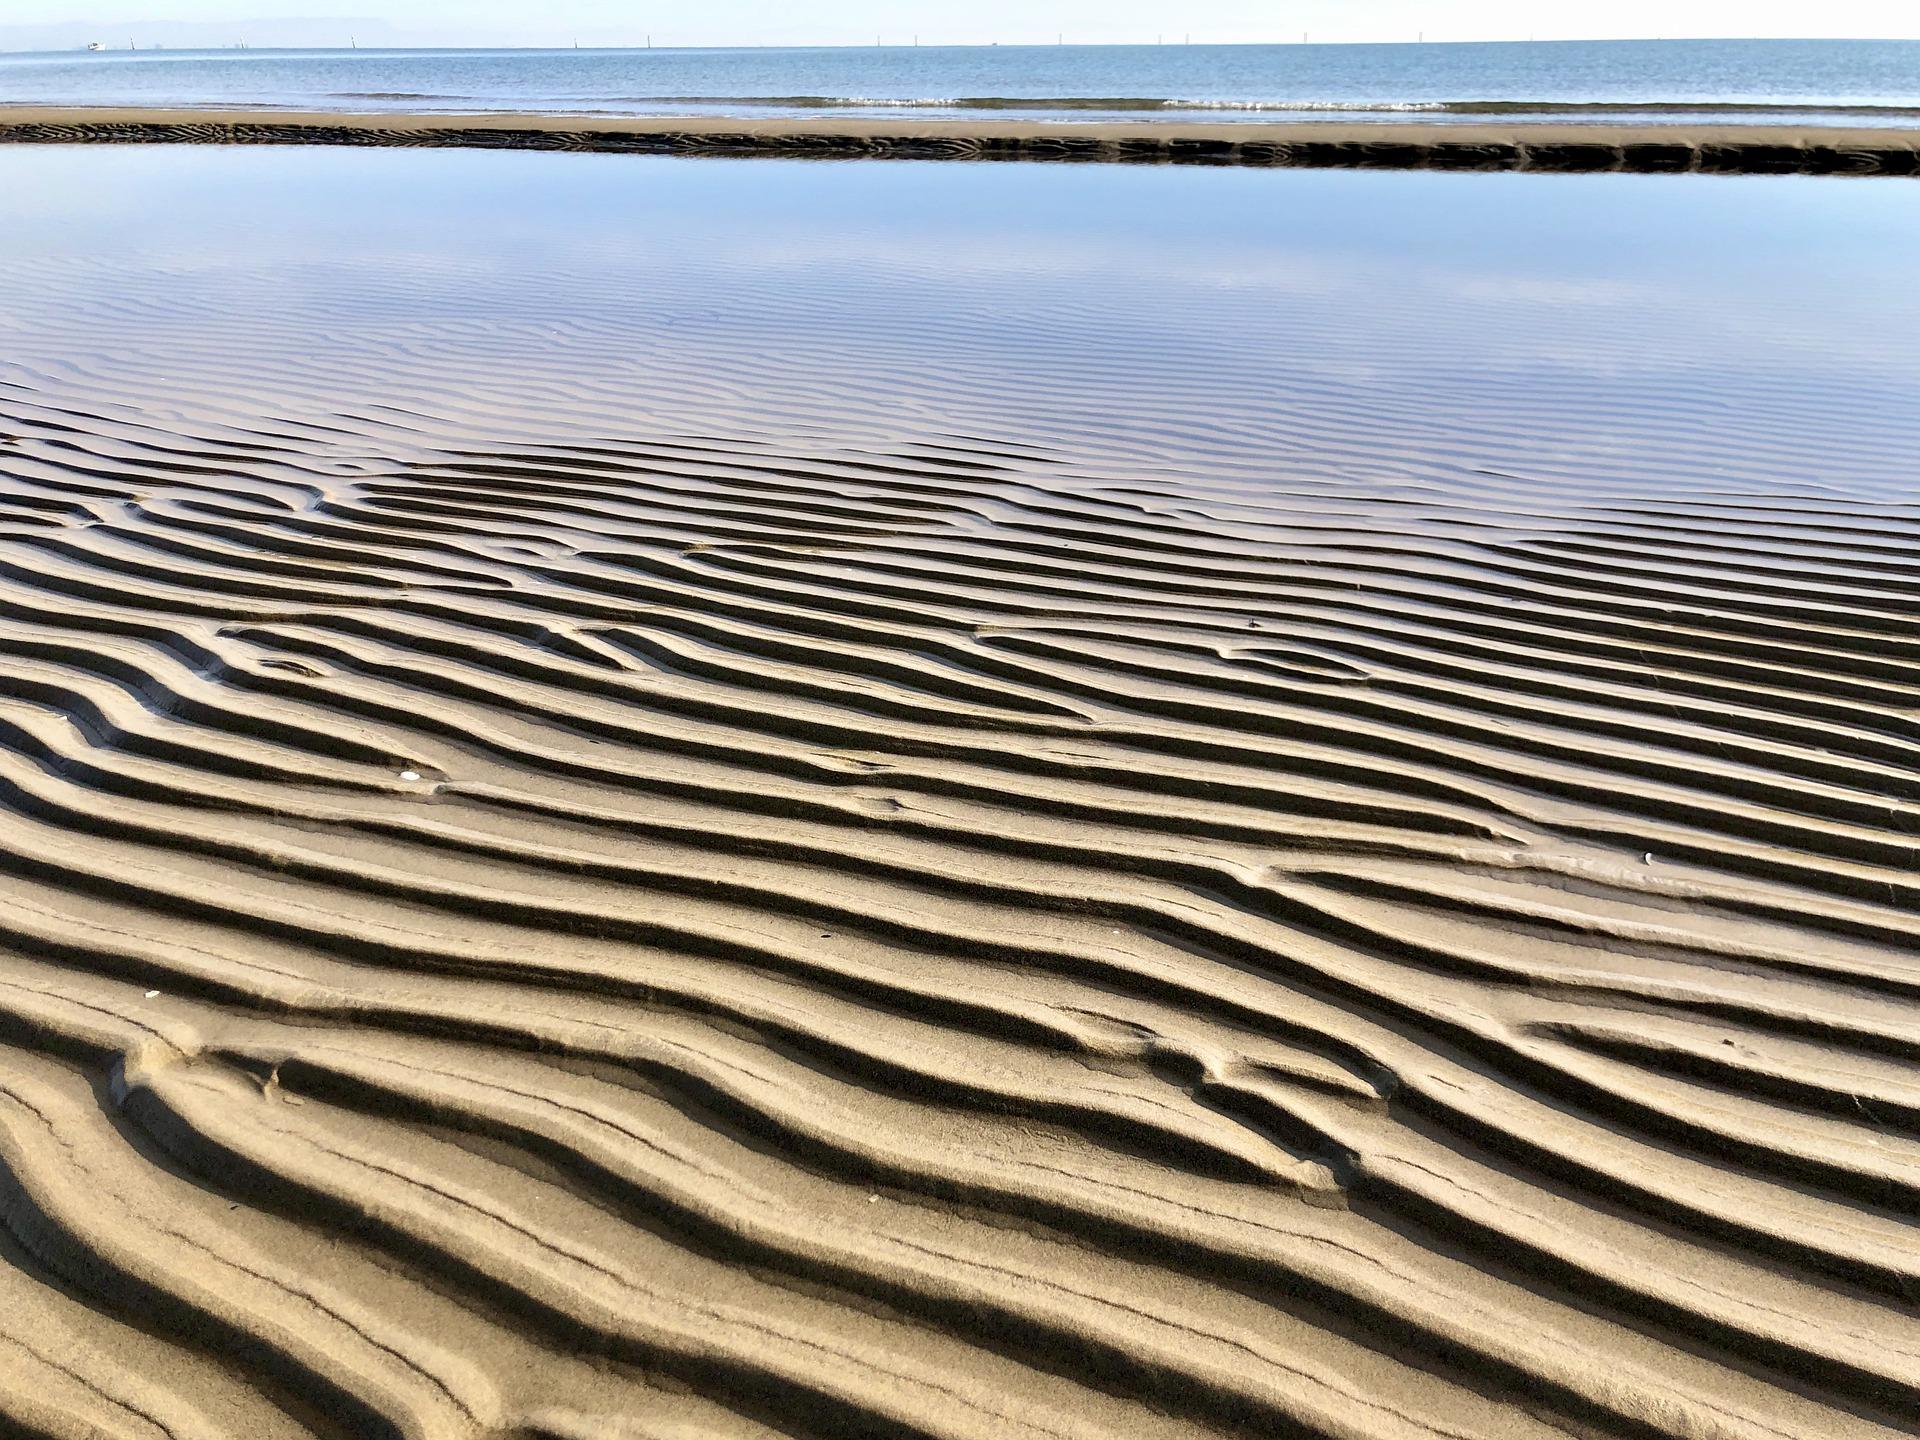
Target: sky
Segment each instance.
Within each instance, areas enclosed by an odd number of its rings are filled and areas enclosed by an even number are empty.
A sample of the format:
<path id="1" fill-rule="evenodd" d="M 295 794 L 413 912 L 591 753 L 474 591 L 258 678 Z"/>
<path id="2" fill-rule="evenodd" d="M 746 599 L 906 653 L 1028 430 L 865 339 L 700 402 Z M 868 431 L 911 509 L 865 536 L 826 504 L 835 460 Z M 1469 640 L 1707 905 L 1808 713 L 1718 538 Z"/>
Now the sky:
<path id="1" fill-rule="evenodd" d="M 1151 43 L 1158 37 L 1208 42 L 1359 41 L 1688 37 L 1791 37 L 1920 38 L 1920 0 L 1829 0 L 1816 7 L 1765 0 L 1250 0 L 972 0 L 964 5 L 923 0 L 702 0 L 697 4 L 620 0 L 350 0 L 339 10 L 320 0 L 0 0 L 0 47 L 32 48 L 102 41 L 179 44 L 334 44 L 354 35 L 361 44 L 640 44 L 678 45 L 911 43 L 1051 43 L 1058 35 L 1079 43 Z"/>

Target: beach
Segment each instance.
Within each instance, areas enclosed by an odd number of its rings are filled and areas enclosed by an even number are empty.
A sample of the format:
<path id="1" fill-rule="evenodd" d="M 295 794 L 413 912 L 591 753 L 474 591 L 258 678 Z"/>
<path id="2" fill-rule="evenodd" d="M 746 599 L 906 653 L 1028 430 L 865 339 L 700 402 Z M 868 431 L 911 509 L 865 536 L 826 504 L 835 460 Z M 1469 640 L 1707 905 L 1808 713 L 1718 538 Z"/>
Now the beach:
<path id="1" fill-rule="evenodd" d="M 55 1437 L 1620 1437 L 1895 1437 L 1920 1424 L 1920 877 L 1919 290 L 1911 283 L 1920 186 L 1799 175 L 1457 174 L 1171 165 L 704 164 L 678 155 L 469 152 L 468 147 L 777 149 L 836 139 L 907 154 L 1057 133 L 1017 122 L 717 121 L 0 111 L 0 139 L 266 140 L 288 144 L 0 145 L 0 1099 L 0 1428 Z M 1912 155 L 1912 136 L 1583 130 L 1582 145 L 1745 153 L 1720 168 L 1812 168 L 1811 155 Z M 1507 170 L 1572 138 L 1501 125 L 1426 128 L 1414 146 L 1500 149 Z M 1333 132 L 1156 124 L 1153 144 L 1387 144 Z"/>

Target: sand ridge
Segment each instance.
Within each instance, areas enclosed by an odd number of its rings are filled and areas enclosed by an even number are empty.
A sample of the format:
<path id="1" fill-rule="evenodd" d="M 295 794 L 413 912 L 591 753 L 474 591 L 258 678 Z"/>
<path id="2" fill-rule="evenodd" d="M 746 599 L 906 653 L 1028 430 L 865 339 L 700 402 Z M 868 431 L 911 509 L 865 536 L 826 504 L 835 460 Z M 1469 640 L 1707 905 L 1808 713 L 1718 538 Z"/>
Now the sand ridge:
<path id="1" fill-rule="evenodd" d="M 1920 174 L 1920 133 L 1910 129 L 1779 125 L 1488 123 L 1243 122 L 952 120 L 905 118 L 578 117 L 529 114 L 433 114 L 0 106 L 0 143 L 176 143 L 463 147 L 786 157 L 1116 161 L 1403 169 L 1853 174 L 1907 176 Z"/>

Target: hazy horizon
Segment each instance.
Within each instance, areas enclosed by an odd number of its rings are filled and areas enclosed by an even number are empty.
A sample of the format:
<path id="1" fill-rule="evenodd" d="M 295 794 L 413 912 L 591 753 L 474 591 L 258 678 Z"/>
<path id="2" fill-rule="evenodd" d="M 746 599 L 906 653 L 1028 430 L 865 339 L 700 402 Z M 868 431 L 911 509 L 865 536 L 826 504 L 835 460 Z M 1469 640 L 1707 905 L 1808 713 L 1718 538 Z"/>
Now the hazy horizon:
<path id="1" fill-rule="evenodd" d="M 1279 14 L 1263 0 L 1196 0 L 1170 13 L 1163 0 L 980 0 L 966 8 L 900 5 L 897 0 L 826 0 L 799 23 L 778 0 L 712 0 L 697 11 L 658 13 L 637 20 L 625 0 L 548 0 L 533 19 L 513 0 L 470 0 L 450 19 L 444 0 L 389 0 L 376 15 L 302 13 L 301 0 L 177 0 L 166 18 L 89 15 L 56 0 L 14 0 L 0 29 L 0 50 L 67 49 L 89 44 L 221 48 L 241 43 L 260 48 L 514 48 L 637 48 L 651 40 L 656 48 L 831 48 L 919 42 L 927 46 L 1005 44 L 1151 45 L 1155 43 L 1244 44 L 1313 42 L 1357 44 L 1695 39 L 1920 40 L 1920 8 L 1902 0 L 1836 0 L 1821 11 L 1822 34 L 1808 34 L 1805 10 L 1706 0 L 1632 0 L 1544 7 L 1518 0 L 1464 0 L 1442 8 L 1416 0 L 1379 0 L 1361 10 L 1341 0 L 1302 0 Z"/>
<path id="2" fill-rule="evenodd" d="M 792 42 L 785 41 L 671 42 L 655 37 L 649 41 L 614 43 L 464 43 L 418 41 L 381 43 L 377 32 L 365 36 L 353 31 L 347 44 L 264 44 L 244 42 L 248 51 L 519 51 L 753 50 L 873 49 L 876 41 Z M 1362 40 L 1313 39 L 1303 43 L 1331 46 L 1493 45 L 1674 44 L 1724 42 L 1753 43 L 1916 43 L 1920 36 L 1780 35 L 1630 35 L 1459 39 L 1433 38 Z M 1184 44 L 1225 48 L 1299 44 L 1303 41 L 1269 40 L 1203 41 L 1183 39 L 1116 41 L 932 41 L 912 36 L 904 41 L 881 40 L 882 48 L 1010 48 L 1151 48 Z M 235 49 L 237 44 L 156 43 L 152 48 L 202 52 Z M 114 54 L 114 30 L 102 29 L 97 37 Z M 43 53 L 38 51 L 0 47 L 0 53 Z M 47 53 L 58 53 L 70 47 L 53 45 Z"/>

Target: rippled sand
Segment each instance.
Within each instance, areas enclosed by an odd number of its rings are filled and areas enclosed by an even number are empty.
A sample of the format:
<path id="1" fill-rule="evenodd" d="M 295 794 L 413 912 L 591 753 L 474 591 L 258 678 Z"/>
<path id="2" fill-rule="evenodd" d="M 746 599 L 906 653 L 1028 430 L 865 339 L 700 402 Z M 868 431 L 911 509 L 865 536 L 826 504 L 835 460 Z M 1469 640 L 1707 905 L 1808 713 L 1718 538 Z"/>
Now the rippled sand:
<path id="1" fill-rule="evenodd" d="M 15 238 L 0 245 L 0 1428 L 63 1436 L 1876 1436 L 1920 1420 L 1917 829 L 1920 788 L 1920 425 L 1894 401 L 1920 372 L 1899 294 L 1843 308 L 1911 262 L 1858 241 L 1902 219 L 1881 185 L 1818 193 L 1856 240 L 1826 281 L 1783 262 L 1775 294 L 1685 258 L 1687 236 L 1786 193 L 1666 182 L 1223 176 L 931 180 L 921 171 L 525 157 L 172 157 L 160 206 L 155 151 L 96 170 L 15 169 Z M 1601 231 L 1630 204 L 1672 230 L 1658 256 L 1621 275 Z M 1565 246 L 1558 279 L 1490 237 L 1509 225 Z M 1396 205 L 1410 238 L 1357 255 Z M 1082 228 L 1046 233 L 1048 203 L 1082 207 Z"/>

